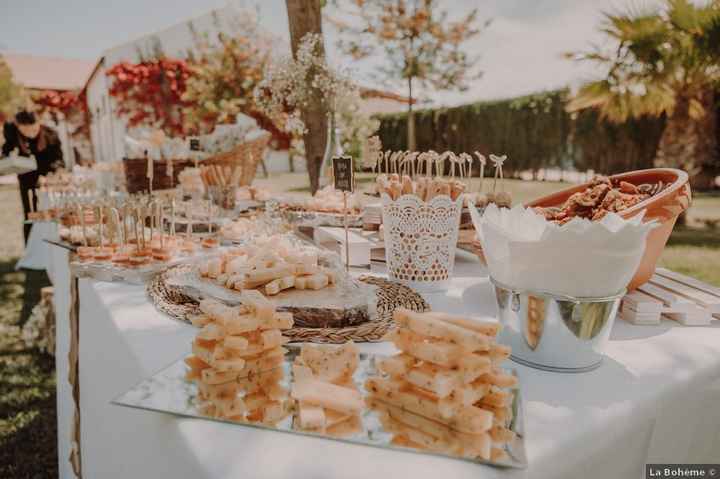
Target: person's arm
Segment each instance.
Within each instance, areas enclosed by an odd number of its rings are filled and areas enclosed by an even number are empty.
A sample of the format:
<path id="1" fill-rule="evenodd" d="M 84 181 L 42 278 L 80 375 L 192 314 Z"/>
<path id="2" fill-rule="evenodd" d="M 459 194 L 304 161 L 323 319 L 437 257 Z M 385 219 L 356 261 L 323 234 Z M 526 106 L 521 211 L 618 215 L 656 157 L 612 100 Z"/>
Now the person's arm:
<path id="1" fill-rule="evenodd" d="M 46 133 L 48 138 L 48 142 L 45 155 L 48 161 L 48 167 L 50 171 L 56 171 L 59 169 L 64 168 L 64 163 L 62 146 L 58 136 L 54 131 L 48 129 Z"/>
<path id="2" fill-rule="evenodd" d="M 59 139 L 48 146 L 49 152 L 49 157 L 51 161 L 50 167 L 51 171 L 56 171 L 65 167 L 62 148 Z"/>

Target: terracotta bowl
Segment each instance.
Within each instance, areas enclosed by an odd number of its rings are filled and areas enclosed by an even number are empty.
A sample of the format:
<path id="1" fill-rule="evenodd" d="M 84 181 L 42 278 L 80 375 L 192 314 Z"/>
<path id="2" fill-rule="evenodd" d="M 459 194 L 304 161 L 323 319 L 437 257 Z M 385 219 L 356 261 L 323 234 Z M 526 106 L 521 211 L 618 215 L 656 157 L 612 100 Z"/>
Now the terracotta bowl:
<path id="1" fill-rule="evenodd" d="M 612 176 L 611 179 L 624 181 L 637 185 L 645 183 L 657 183 L 661 181 L 667 185 L 664 190 L 648 199 L 620 213 L 623 218 L 630 218 L 646 209 L 645 220 L 657 219 L 660 225 L 651 231 L 648 236 L 645 252 L 637 271 L 628 286 L 628 290 L 632 290 L 647 282 L 653 274 L 658 260 L 664 248 L 679 215 L 689 207 L 692 198 L 688 174 L 682 170 L 665 168 L 656 168 L 629 172 Z M 589 184 L 582 184 L 549 195 L 528 203 L 528 207 L 549 207 L 562 205 L 572 194 L 586 189 Z"/>

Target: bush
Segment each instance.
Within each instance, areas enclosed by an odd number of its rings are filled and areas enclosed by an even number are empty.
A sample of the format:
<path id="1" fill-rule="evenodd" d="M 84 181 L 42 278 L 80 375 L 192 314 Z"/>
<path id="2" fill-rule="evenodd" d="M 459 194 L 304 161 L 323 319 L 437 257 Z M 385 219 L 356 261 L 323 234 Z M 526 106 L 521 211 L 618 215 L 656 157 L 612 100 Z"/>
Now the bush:
<path id="1" fill-rule="evenodd" d="M 615 124 L 602 120 L 595 111 L 587 110 L 574 116 L 565 111 L 568 90 L 556 90 L 510 99 L 476 103 L 450 108 L 420 110 L 416 116 L 416 126 L 418 150 L 469 152 L 478 151 L 486 156 L 490 153 L 507 154 L 509 158 L 504 171 L 509 175 L 528 170 L 533 171 L 551 167 L 589 169 L 610 174 L 633 169 L 651 167 L 665 119 L 646 118 Z M 384 149 L 401 150 L 406 148 L 406 114 L 382 115 L 379 133 Z"/>

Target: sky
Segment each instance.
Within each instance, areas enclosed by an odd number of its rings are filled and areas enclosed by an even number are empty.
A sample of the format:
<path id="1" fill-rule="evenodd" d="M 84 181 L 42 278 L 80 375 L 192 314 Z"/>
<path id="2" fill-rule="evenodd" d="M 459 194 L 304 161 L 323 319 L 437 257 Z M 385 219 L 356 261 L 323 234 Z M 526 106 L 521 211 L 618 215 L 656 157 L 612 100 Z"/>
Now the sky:
<path id="1" fill-rule="evenodd" d="M 629 5 L 637 5 L 638 0 L 441 0 L 442 5 L 454 14 L 466 12 L 471 8 L 478 8 L 480 18 L 493 20 L 491 25 L 467 46 L 469 52 L 480 57 L 480 67 L 484 75 L 465 92 L 441 92 L 428 95 L 435 104 L 456 104 L 479 100 L 505 98 L 568 85 L 575 86 L 600 74 L 587 65 L 581 65 L 562 58 L 563 52 L 588 48 L 590 44 L 603 41 L 598 29 L 604 11 L 615 11 Z M 107 49 L 187 20 L 227 4 L 225 0 L 0 0 L 0 51 L 96 60 Z M 235 4 L 258 7 L 260 23 L 272 33 L 287 39 L 287 18 L 284 0 L 234 0 Z M 349 63 L 336 54 L 330 54 L 335 61 L 351 68 L 365 85 L 370 81 L 373 62 Z M 327 43 L 331 45 L 334 36 L 330 34 Z"/>

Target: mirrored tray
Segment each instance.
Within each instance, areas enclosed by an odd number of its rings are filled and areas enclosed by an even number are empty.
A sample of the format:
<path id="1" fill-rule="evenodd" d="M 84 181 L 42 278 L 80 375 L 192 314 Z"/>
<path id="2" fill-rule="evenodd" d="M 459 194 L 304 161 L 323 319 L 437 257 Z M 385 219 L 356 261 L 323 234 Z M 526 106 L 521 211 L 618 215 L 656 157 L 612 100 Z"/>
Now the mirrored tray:
<path id="1" fill-rule="evenodd" d="M 322 433 L 299 429 L 290 400 L 282 400 L 282 412 L 269 422 L 260 420 L 255 421 L 245 418 L 236 421 L 204 414 L 198 400 L 198 389 L 195 383 L 186 380 L 185 375 L 188 368 L 182 359 L 147 379 L 142 381 L 111 402 L 116 405 L 141 409 L 187 417 L 198 418 L 287 433 L 313 436 L 355 444 L 425 454 L 439 455 L 471 462 L 509 468 L 526 468 L 527 464 L 524 442 L 523 411 L 520 389 L 513 389 L 513 419 L 508 426 L 514 433 L 515 438 L 503 446 L 504 457 L 495 461 L 484 460 L 473 453 L 468 440 L 469 435 L 458 433 L 442 424 L 368 397 L 365 393 L 364 385 L 367 378 L 378 374 L 375 364 L 376 358 L 381 356 L 361 353 L 359 364 L 353 378 L 356 387 L 365 397 L 366 408 L 359 414 L 332 426 Z M 301 348 L 290 345 L 282 367 L 266 371 L 253 378 L 237 378 L 242 393 L 243 384 L 249 384 L 265 375 L 272 381 L 289 390 L 291 382 L 291 365 Z M 423 444 L 407 440 L 408 431 L 418 433 L 417 437 L 429 439 Z M 403 423 L 394 419 L 402 417 Z"/>

